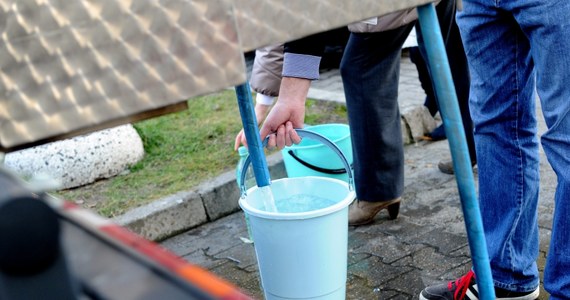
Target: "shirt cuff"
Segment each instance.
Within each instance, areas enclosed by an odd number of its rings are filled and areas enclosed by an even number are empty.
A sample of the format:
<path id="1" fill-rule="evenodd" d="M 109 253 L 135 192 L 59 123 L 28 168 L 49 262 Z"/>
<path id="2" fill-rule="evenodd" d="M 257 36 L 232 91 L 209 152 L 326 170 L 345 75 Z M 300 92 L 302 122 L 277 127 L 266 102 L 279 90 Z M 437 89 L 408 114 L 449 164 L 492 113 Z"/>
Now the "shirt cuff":
<path id="1" fill-rule="evenodd" d="M 292 53 L 285 53 L 283 67 L 282 76 L 286 77 L 305 78 L 303 79 L 315 80 L 319 79 L 319 68 L 321 57 L 317 56 L 300 54 Z"/>
<path id="2" fill-rule="evenodd" d="M 270 96 L 259 93 L 257 93 L 256 96 L 256 103 L 264 105 L 270 106 L 273 104 L 274 98 L 273 96 Z"/>

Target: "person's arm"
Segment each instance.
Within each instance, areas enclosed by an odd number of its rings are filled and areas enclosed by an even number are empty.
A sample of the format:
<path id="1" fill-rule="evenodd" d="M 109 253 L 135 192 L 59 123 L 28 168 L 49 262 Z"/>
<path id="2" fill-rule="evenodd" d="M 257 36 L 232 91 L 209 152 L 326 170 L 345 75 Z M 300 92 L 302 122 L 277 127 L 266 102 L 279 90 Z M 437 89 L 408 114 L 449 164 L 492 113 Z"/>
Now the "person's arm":
<path id="1" fill-rule="evenodd" d="M 268 148 L 272 148 L 276 147 L 280 149 L 293 143 L 299 143 L 301 139 L 294 129 L 303 127 L 304 123 L 305 107 L 305 101 L 310 87 L 311 81 L 319 78 L 319 66 L 321 57 L 324 50 L 324 45 L 321 33 L 301 39 L 290 43 L 286 43 L 284 49 L 284 56 L 283 75 L 280 88 L 278 101 L 272 109 L 267 117 L 260 130 L 260 135 L 263 141 L 269 135 Z"/>
<path id="2" fill-rule="evenodd" d="M 273 102 L 273 97 L 278 97 L 282 73 L 284 49 L 283 43 L 278 45 L 273 45 L 260 48 L 256 50 L 249 83 L 252 90 L 258 94 L 261 94 L 271 98 L 271 105 Z"/>

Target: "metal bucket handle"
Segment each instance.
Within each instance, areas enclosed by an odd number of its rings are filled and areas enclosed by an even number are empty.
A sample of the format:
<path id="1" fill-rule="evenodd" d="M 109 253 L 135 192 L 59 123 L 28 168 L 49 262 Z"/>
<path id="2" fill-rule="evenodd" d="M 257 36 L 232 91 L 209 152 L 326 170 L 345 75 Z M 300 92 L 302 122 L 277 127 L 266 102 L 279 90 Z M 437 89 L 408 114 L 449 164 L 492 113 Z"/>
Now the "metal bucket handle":
<path id="1" fill-rule="evenodd" d="M 340 158 L 348 175 L 348 182 L 349 190 L 352 191 L 353 190 L 354 182 L 350 164 L 346 158 L 346 157 L 340 148 L 326 137 L 318 133 L 312 131 L 301 129 L 295 129 L 300 137 L 305 137 L 319 141 L 326 146 L 327 146 L 337 154 Z M 246 191 L 245 182 L 246 171 L 252 161 L 249 155 L 244 162 L 240 176 L 241 176 L 241 184 L 240 188 L 242 197 L 246 195 Z M 266 137 L 262 144 L 264 148 L 267 145 L 269 137 Z"/>

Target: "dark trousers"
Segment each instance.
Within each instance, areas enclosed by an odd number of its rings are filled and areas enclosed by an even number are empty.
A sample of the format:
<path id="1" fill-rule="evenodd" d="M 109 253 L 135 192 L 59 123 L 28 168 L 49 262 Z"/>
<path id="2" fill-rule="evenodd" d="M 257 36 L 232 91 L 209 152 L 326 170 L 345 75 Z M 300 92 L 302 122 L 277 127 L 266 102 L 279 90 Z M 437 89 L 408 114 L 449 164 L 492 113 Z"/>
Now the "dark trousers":
<path id="1" fill-rule="evenodd" d="M 472 162 L 476 162 L 476 154 L 473 130 L 473 125 L 469 108 L 469 96 L 470 78 L 468 65 L 460 34 L 459 29 L 455 21 L 456 13 L 456 0 L 443 0 L 436 6 L 436 10 L 442 34 L 457 95 L 458 102 L 470 157 Z M 425 46 L 421 32 L 420 24 L 418 22 L 417 27 L 417 39 L 420 52 L 427 65 L 429 66 Z M 435 101 L 435 106 L 439 107 L 434 90 L 431 86 L 428 90 L 424 89 L 428 96 L 426 105 L 430 111 L 434 108 L 434 103 L 429 101 Z M 421 64 L 421 62 L 415 61 L 416 65 Z M 430 82 L 433 82 L 430 77 Z"/>
<path id="2" fill-rule="evenodd" d="M 406 38 L 413 27 L 413 23 L 393 30 L 375 33 L 351 33 L 346 49 L 341 62 L 340 69 L 343 81 L 353 148 L 355 185 L 358 199 L 368 201 L 387 201 L 401 196 L 403 192 L 404 180 L 404 166 L 403 145 L 399 107 L 397 99 L 400 69 L 401 49 Z"/>

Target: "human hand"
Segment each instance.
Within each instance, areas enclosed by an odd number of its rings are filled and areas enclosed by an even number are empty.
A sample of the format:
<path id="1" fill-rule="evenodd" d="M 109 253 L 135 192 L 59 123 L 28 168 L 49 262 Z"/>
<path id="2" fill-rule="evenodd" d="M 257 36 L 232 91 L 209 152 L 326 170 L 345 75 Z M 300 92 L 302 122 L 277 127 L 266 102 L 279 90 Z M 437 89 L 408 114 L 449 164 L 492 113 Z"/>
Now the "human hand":
<path id="1" fill-rule="evenodd" d="M 260 130 L 260 136 L 262 140 L 269 136 L 267 147 L 270 149 L 274 148 L 281 149 L 286 146 L 290 146 L 294 143 L 297 144 L 302 140 L 294 129 L 303 127 L 304 123 L 305 107 L 305 101 L 310 85 L 310 80 L 300 78 L 284 77 L 281 84 L 280 95 L 278 100 L 267 117 Z"/>
<path id="2" fill-rule="evenodd" d="M 247 147 L 247 141 L 245 137 L 244 129 L 242 128 L 236 136 L 235 139 L 234 146 L 234 150 L 237 151 L 240 146 L 242 144 Z"/>
<path id="3" fill-rule="evenodd" d="M 255 110 L 256 119 L 258 124 L 262 123 L 265 119 L 267 115 L 267 113 L 271 107 L 271 105 L 256 103 L 254 110 Z M 236 136 L 234 145 L 234 149 L 236 152 L 241 144 L 242 144 L 247 147 L 247 140 L 245 136 L 244 129 L 241 129 L 239 133 Z"/>

